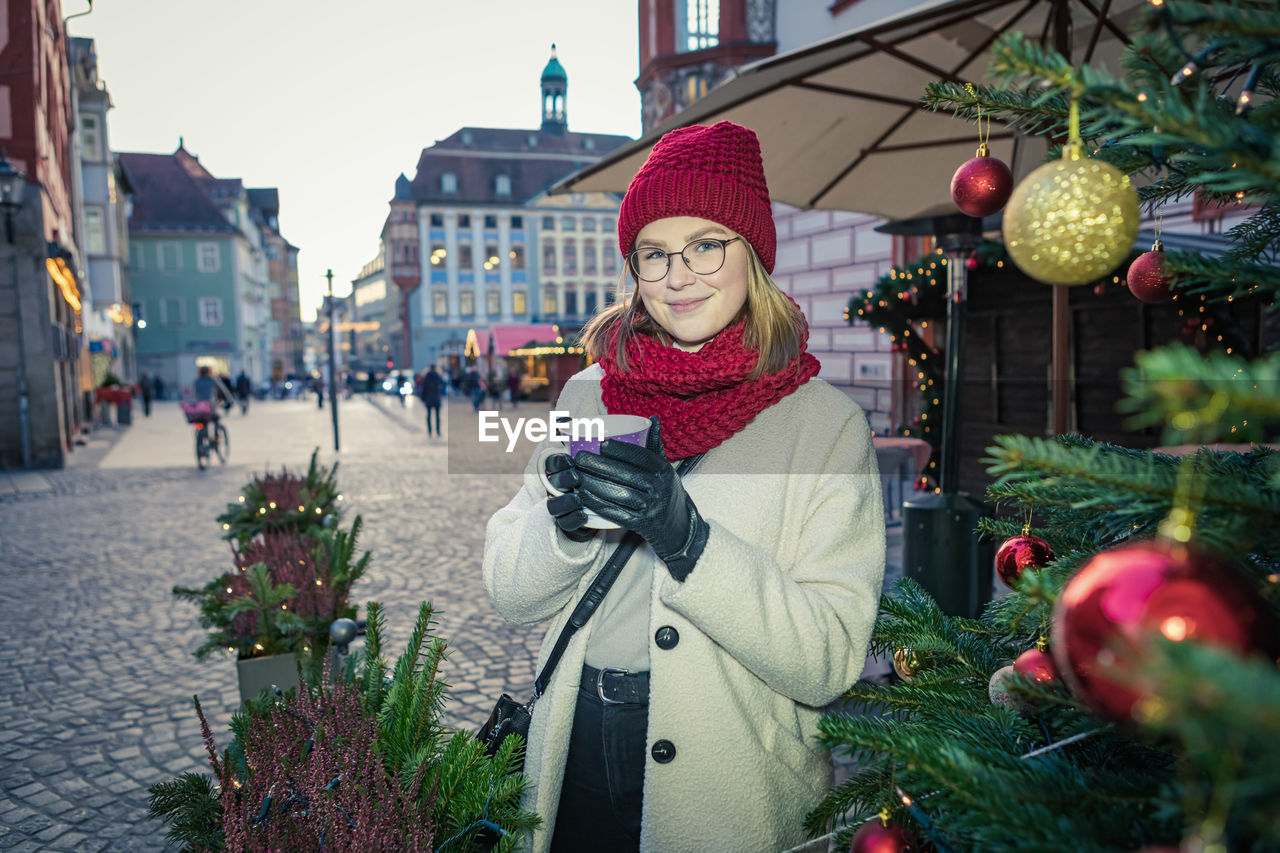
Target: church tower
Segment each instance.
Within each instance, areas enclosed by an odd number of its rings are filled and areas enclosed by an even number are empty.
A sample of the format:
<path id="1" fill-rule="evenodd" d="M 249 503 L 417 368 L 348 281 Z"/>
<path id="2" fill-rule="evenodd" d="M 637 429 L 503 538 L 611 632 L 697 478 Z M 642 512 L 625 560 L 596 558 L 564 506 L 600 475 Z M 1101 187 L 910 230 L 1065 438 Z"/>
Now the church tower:
<path id="1" fill-rule="evenodd" d="M 567 76 L 564 69 L 556 57 L 556 45 L 551 45 L 551 57 L 541 74 L 542 119 L 541 130 L 548 133 L 563 134 L 567 132 L 566 96 L 567 88 Z"/>

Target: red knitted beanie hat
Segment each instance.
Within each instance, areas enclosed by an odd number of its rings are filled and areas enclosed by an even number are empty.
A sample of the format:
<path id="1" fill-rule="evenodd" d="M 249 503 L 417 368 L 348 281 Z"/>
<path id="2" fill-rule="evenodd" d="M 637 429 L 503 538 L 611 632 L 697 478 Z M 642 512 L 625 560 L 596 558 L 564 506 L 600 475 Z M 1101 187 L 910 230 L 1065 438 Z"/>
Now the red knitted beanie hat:
<path id="1" fill-rule="evenodd" d="M 776 247 L 776 234 L 758 139 L 755 132 L 726 120 L 711 126 L 694 126 L 675 129 L 661 137 L 632 181 L 621 204 L 618 221 L 619 248 L 624 254 L 629 253 L 639 232 L 650 222 L 669 217 L 689 216 L 707 219 L 729 228 L 747 240 L 755 250 L 767 272 L 773 273 Z"/>

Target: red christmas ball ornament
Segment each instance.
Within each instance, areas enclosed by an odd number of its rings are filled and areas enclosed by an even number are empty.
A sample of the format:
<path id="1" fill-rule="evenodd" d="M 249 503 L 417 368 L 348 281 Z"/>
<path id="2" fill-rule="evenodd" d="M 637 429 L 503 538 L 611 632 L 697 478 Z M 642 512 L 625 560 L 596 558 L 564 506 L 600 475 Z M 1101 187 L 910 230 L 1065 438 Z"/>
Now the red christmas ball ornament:
<path id="1" fill-rule="evenodd" d="M 1051 683 L 1057 679 L 1057 672 L 1052 659 L 1049 654 L 1036 648 L 1032 648 L 1022 653 L 1013 663 L 1013 670 L 1019 674 L 1043 684 Z"/>
<path id="2" fill-rule="evenodd" d="M 980 264 L 976 257 L 970 257 L 966 259 L 965 265 L 967 269 L 971 271 L 979 268 Z"/>
<path id="3" fill-rule="evenodd" d="M 1142 254 L 1130 265 L 1126 278 L 1127 285 L 1134 296 L 1144 303 L 1153 304 L 1169 301 L 1171 294 L 1171 277 L 1165 267 L 1165 256 L 1162 242 L 1156 239 L 1151 251 Z"/>
<path id="4" fill-rule="evenodd" d="M 962 164 L 953 175 L 950 186 L 952 199 L 961 212 L 973 217 L 980 218 L 991 215 L 1003 208 L 1011 196 L 1014 185 L 1013 176 L 1008 166 L 998 159 L 990 156 L 988 148 L 984 142 L 979 148 L 976 156 Z"/>
<path id="5" fill-rule="evenodd" d="M 850 849 L 851 853 L 907 853 L 921 850 L 914 838 L 903 828 L 894 824 L 885 824 L 878 818 L 874 818 L 862 825 L 852 838 Z"/>
<path id="6" fill-rule="evenodd" d="M 1106 286 L 1103 284 L 1095 285 L 1094 290 L 1095 295 L 1102 296 L 1106 294 Z"/>
<path id="7" fill-rule="evenodd" d="M 1011 588 L 1025 568 L 1042 568 L 1055 558 L 1048 542 L 1038 537 L 1030 535 L 1029 530 L 1020 535 L 1010 538 L 1001 545 L 995 556 L 995 568 L 1002 581 Z"/>
<path id="8" fill-rule="evenodd" d="M 1106 720 L 1128 721 L 1140 700 L 1156 697 L 1160 688 L 1144 672 L 1151 641 L 1157 635 L 1173 641 L 1192 640 L 1247 655 L 1260 654 L 1273 661 L 1280 656 L 1280 625 L 1251 578 L 1222 558 L 1188 545 L 1146 540 L 1099 553 L 1068 581 L 1055 604 L 1052 620 L 1052 654 L 1057 670 L 1074 695 Z"/>

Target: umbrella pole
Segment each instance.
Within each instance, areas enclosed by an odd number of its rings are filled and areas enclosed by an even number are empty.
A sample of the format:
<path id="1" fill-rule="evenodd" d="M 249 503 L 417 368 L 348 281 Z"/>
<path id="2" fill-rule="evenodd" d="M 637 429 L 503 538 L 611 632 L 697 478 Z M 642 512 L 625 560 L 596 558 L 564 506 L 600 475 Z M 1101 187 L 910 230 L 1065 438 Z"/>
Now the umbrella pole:
<path id="1" fill-rule="evenodd" d="M 967 296 L 967 283 L 968 273 L 964 250 L 953 249 L 947 252 L 948 264 L 946 363 L 942 436 L 942 467 L 940 483 L 943 494 L 955 494 L 958 490 L 959 447 L 958 442 L 959 423 L 958 412 L 959 389 Z"/>
<path id="2" fill-rule="evenodd" d="M 1070 325 L 1069 296 L 1068 286 L 1054 284 L 1052 302 L 1052 431 L 1054 436 L 1064 434 L 1067 430 L 1070 389 L 1069 373 Z"/>

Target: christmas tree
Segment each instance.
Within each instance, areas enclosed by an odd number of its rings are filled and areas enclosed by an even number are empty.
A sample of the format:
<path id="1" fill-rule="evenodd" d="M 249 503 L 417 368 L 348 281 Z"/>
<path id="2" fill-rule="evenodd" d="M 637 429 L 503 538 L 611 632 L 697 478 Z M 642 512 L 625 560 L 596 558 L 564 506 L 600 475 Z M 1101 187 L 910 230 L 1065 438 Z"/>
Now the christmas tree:
<path id="1" fill-rule="evenodd" d="M 1251 361 L 1226 346 L 1203 352 L 1181 345 L 1142 353 L 1124 375 L 1124 406 L 1134 427 L 1161 426 L 1166 444 L 1237 444 L 1177 455 L 1135 450 L 1078 437 L 1001 436 L 984 461 L 995 480 L 987 495 L 1011 516 L 982 520 L 982 532 L 1002 542 L 996 568 L 1015 591 L 990 604 L 978 620 L 948 616 L 916 584 L 903 580 L 883 598 L 871 651 L 893 655 L 900 684 L 859 683 L 848 694 L 846 708 L 823 717 L 823 735 L 833 750 L 853 753 L 858 770 L 808 816 L 813 835 L 834 831 L 838 846 L 857 851 L 1264 851 L 1280 849 L 1280 620 L 1280 454 L 1258 445 L 1280 434 L 1280 354 L 1264 332 L 1262 350 Z M 1001 88 L 938 83 L 927 88 L 926 103 L 969 119 L 981 114 L 1062 144 L 1054 153 L 1108 163 L 1125 179 L 1111 185 L 1152 207 L 1199 192 L 1203 202 L 1253 204 L 1251 216 L 1230 231 L 1231 251 L 1214 259 L 1170 252 L 1129 277 L 1196 307 L 1245 298 L 1262 301 L 1274 330 L 1280 239 L 1280 77 L 1280 7 L 1274 2 L 1152 2 L 1139 21 L 1119 74 L 1080 66 L 1018 36 L 1001 37 L 992 50 Z M 1005 241 L 1025 223 L 1013 208 L 1005 211 Z M 1081 243 L 1103 243 L 1086 222 Z"/>

